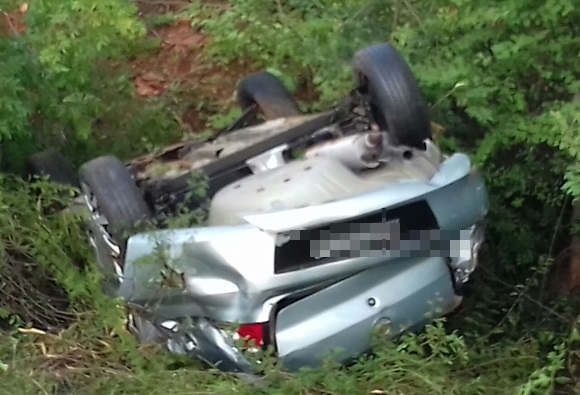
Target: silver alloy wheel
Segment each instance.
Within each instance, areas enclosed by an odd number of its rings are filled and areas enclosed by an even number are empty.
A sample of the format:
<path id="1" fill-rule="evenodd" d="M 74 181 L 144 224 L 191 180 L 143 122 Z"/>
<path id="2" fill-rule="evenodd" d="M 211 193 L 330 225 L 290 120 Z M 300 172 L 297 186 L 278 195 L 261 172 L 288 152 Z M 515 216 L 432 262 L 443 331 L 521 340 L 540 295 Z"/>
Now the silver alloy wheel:
<path id="1" fill-rule="evenodd" d="M 109 222 L 105 215 L 99 210 L 98 202 L 91 188 L 85 183 L 81 181 L 81 189 L 84 202 L 90 213 L 90 220 L 98 227 L 101 239 L 106 245 L 113 264 L 116 275 L 119 282 L 122 282 L 123 278 L 123 271 L 120 263 L 121 257 L 121 248 L 114 240 L 108 229 Z M 96 247 L 97 243 L 93 232 L 89 230 L 89 238 L 92 245 Z"/>

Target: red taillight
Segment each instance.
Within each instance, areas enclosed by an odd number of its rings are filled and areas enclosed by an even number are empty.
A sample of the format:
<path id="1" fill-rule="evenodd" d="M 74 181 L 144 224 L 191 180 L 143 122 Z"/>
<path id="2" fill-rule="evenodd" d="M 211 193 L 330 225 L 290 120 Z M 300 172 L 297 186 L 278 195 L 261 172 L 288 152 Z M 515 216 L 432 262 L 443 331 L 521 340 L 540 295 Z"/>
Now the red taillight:
<path id="1" fill-rule="evenodd" d="M 264 342 L 264 334 L 265 324 L 248 324 L 240 326 L 237 332 L 240 338 L 244 339 L 247 346 L 250 341 L 254 341 L 254 346 L 259 347 L 263 346 Z"/>

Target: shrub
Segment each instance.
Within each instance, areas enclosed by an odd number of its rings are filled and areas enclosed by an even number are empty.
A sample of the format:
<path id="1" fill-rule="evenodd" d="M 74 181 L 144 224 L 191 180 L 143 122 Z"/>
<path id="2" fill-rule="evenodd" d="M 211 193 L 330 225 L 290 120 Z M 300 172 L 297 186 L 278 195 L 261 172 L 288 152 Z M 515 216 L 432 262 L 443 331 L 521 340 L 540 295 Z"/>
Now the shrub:
<path id="1" fill-rule="evenodd" d="M 40 0 L 32 3 L 23 15 L 17 11 L 10 13 L 16 18 L 23 19 L 25 31 L 0 36 L 0 57 L 4 60 L 0 74 L 0 83 L 4 88 L 0 100 L 0 142 L 3 148 L 3 168 L 19 172 L 26 156 L 40 148 L 55 146 L 60 147 L 77 163 L 104 152 L 112 152 L 123 157 L 141 152 L 151 144 L 177 137 L 180 129 L 168 108 L 158 101 L 146 101 L 135 97 L 125 59 L 144 49 L 145 27 L 137 17 L 135 5 L 129 1 L 106 0 L 97 2 L 88 1 L 62 2 L 54 0 Z M 5 11 L 9 2 L 0 3 L 0 10 Z"/>

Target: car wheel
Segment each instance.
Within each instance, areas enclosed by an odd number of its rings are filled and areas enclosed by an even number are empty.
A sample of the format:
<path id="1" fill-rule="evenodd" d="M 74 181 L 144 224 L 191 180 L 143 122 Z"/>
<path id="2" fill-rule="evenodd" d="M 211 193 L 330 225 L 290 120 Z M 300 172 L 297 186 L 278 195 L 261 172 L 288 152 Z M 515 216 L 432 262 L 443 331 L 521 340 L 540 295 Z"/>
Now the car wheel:
<path id="1" fill-rule="evenodd" d="M 424 148 L 424 140 L 431 138 L 430 123 L 427 104 L 412 72 L 402 55 L 392 46 L 388 44 L 377 44 L 358 51 L 353 58 L 353 68 L 357 85 L 362 92 L 368 94 L 372 113 L 380 127 L 389 132 L 397 144 L 405 145 L 418 148 Z"/>
<path id="2" fill-rule="evenodd" d="M 113 156 L 104 156 L 92 160 L 84 164 L 79 170 L 79 180 L 82 193 L 94 224 L 99 227 L 99 236 L 103 238 L 116 262 L 121 266 L 120 262 L 124 257 L 127 239 L 130 233 L 141 222 L 145 222 L 152 218 L 152 213 L 142 194 L 125 165 L 117 158 Z"/>
<path id="3" fill-rule="evenodd" d="M 36 153 L 29 157 L 26 164 L 28 176 L 46 176 L 53 182 L 69 186 L 79 187 L 79 182 L 72 165 L 59 151 L 51 149 Z"/>
<path id="4" fill-rule="evenodd" d="M 301 113 L 297 103 L 290 93 L 279 79 L 273 75 L 267 72 L 262 72 L 250 75 L 241 80 L 237 88 L 237 99 L 243 111 L 256 104 L 257 106 L 267 120 L 285 117 L 300 115 Z"/>

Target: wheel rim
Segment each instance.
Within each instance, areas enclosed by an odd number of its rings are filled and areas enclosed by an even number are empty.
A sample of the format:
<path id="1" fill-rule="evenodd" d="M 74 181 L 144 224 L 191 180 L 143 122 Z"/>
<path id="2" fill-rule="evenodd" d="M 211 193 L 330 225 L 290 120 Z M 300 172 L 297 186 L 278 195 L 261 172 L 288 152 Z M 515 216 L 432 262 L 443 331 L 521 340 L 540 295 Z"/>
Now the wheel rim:
<path id="1" fill-rule="evenodd" d="M 97 199 L 91 188 L 85 183 L 81 181 L 81 189 L 84 202 L 90 213 L 90 220 L 95 224 L 99 231 L 101 239 L 105 244 L 114 267 L 115 273 L 119 282 L 122 282 L 123 274 L 121 263 L 121 248 L 115 241 L 108 228 L 110 224 L 108 219 L 100 210 Z M 97 241 L 93 232 L 89 229 L 88 234 L 91 244 L 95 247 L 97 247 Z"/>

